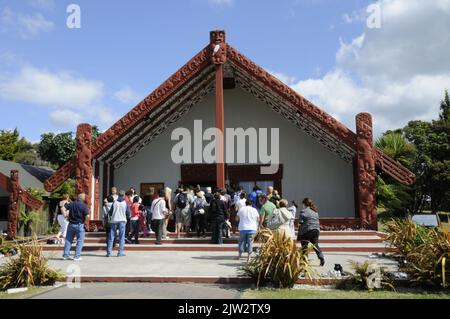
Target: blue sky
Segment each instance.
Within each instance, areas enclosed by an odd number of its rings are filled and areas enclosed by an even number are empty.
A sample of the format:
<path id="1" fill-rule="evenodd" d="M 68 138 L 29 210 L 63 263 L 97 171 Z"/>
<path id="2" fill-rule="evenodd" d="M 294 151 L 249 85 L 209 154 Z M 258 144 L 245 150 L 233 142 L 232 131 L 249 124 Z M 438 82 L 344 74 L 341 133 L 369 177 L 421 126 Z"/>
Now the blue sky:
<path id="1" fill-rule="evenodd" d="M 86 121 L 105 129 L 130 109 L 208 43 L 209 31 L 215 29 L 226 29 L 229 43 L 260 65 L 276 74 L 287 83 L 353 128 L 352 119 L 357 112 L 371 110 L 373 99 L 386 100 L 386 89 L 374 87 L 375 79 L 368 79 L 367 70 L 352 64 L 351 57 L 358 53 L 363 57 L 367 56 L 365 48 L 377 43 L 384 45 L 389 42 L 388 36 L 406 25 L 387 24 L 386 30 L 376 34 L 366 28 L 365 20 L 361 18 L 371 1 L 355 0 L 293 0 L 271 1 L 241 0 L 188 0 L 184 1 L 104 0 L 0 0 L 0 108 L 2 112 L 0 128 L 9 129 L 17 127 L 24 136 L 35 142 L 43 132 L 73 131 L 77 122 Z M 437 80 L 441 85 L 440 90 L 449 86 L 447 73 L 429 71 L 434 67 L 430 65 L 423 70 L 412 70 L 412 77 L 434 77 L 423 80 L 429 86 Z M 72 2 L 81 7 L 81 29 L 68 29 L 66 8 Z M 390 79 L 406 91 L 413 85 L 403 74 L 389 74 Z M 447 16 L 448 0 L 435 0 L 444 5 L 429 11 L 444 20 Z M 405 0 L 382 0 L 386 3 L 387 17 L 397 14 L 391 3 Z M 333 96 L 329 92 L 335 85 L 333 81 L 346 86 L 341 88 L 342 96 Z M 401 119 L 406 113 L 402 108 L 403 113 L 396 115 L 400 120 L 379 127 L 380 130 L 403 123 Z M 395 108 L 395 104 L 387 103 L 384 109 L 373 109 L 374 114 L 384 114 L 389 107 Z M 432 113 L 417 113 L 417 118 L 430 118 Z M 386 61 L 387 73 L 393 68 Z M 433 98 L 437 99 L 437 91 L 432 91 Z M 377 54 L 385 52 L 382 46 Z"/>

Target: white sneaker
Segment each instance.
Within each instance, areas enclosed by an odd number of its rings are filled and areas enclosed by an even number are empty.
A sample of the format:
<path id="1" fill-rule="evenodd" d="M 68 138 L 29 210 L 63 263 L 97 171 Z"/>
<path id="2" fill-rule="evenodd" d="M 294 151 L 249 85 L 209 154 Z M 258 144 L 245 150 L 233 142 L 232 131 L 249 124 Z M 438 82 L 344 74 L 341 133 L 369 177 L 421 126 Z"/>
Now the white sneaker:
<path id="1" fill-rule="evenodd" d="M 73 258 L 73 261 L 82 261 L 82 258 L 80 257 L 76 258 Z"/>

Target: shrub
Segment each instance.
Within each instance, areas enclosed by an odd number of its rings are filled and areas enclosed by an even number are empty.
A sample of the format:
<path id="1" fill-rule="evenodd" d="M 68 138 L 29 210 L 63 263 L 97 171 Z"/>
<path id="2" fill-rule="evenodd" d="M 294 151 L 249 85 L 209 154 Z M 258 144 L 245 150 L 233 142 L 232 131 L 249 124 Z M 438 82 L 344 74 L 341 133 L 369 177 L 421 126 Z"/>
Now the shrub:
<path id="1" fill-rule="evenodd" d="M 255 241 L 263 243 L 255 256 L 241 269 L 244 275 L 251 277 L 255 282 L 258 289 L 260 285 L 271 283 L 281 288 L 292 288 L 302 274 L 311 278 L 311 272 L 308 260 L 307 253 L 303 254 L 301 249 L 297 247 L 295 240 L 289 237 L 283 232 L 273 232 L 268 229 L 262 229 L 255 235 Z"/>
<path id="2" fill-rule="evenodd" d="M 336 285 L 337 289 L 356 289 L 373 291 L 374 290 L 382 290 L 384 289 L 395 290 L 394 287 L 393 282 L 387 274 L 386 270 L 382 267 L 373 264 L 368 261 L 363 262 L 365 263 L 360 263 L 350 260 L 350 263 L 354 273 L 349 274 L 349 277 L 341 280 Z M 377 279 L 379 285 L 370 286 L 369 283 L 373 283 Z M 378 267 L 378 276 L 376 273 Z"/>
<path id="3" fill-rule="evenodd" d="M 430 233 L 430 240 L 418 246 L 406 256 L 407 263 L 404 268 L 405 271 L 409 273 L 414 281 L 430 285 L 447 287 L 447 279 L 450 274 L 450 263 L 446 262 L 450 259 L 450 240 L 447 234 L 439 230 L 432 229 Z"/>
<path id="4" fill-rule="evenodd" d="M 403 257 L 406 257 L 410 252 L 414 250 L 421 245 L 431 240 L 431 230 L 425 227 L 415 224 L 410 218 L 404 219 L 406 220 L 394 219 L 385 225 L 385 230 L 388 234 L 386 239 L 394 250 L 394 252 L 398 254 Z"/>
<path id="5" fill-rule="evenodd" d="M 0 268 L 0 290 L 4 290 L 12 288 L 29 287 L 41 285 L 53 285 L 56 281 L 64 279 L 63 275 L 47 266 L 47 262 L 42 253 L 42 249 L 35 236 L 31 242 L 18 245 L 19 252 L 18 256 L 12 257 L 4 264 Z"/>
<path id="6" fill-rule="evenodd" d="M 402 265 L 401 269 L 409 274 L 414 282 L 422 284 L 447 287 L 447 279 L 450 274 L 450 264 L 446 262 L 450 257 L 450 239 L 448 234 L 438 229 L 428 228 L 416 225 L 410 218 L 404 221 L 398 220 L 394 220 L 386 225 L 386 229 L 389 233 L 387 239 L 395 250 L 395 252 L 405 259 L 406 263 Z"/>

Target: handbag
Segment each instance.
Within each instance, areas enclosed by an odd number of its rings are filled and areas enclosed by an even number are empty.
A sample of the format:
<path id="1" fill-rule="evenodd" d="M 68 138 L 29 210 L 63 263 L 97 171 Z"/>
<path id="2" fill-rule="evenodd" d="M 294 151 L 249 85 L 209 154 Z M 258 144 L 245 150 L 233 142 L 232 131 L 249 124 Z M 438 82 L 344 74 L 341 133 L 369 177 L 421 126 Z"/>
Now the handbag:
<path id="1" fill-rule="evenodd" d="M 289 219 L 288 217 L 284 215 L 281 209 L 274 209 L 273 213 L 267 223 L 267 227 L 272 230 L 278 229 L 281 226 L 286 223 Z"/>

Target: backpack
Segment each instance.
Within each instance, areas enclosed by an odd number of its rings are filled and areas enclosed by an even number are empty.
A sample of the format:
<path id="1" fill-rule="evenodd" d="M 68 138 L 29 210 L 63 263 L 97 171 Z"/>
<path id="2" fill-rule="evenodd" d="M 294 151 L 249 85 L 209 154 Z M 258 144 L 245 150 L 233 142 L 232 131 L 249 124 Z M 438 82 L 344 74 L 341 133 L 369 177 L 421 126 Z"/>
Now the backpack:
<path id="1" fill-rule="evenodd" d="M 284 224 L 289 221 L 289 216 L 285 215 L 281 209 L 274 209 L 273 214 L 272 214 L 267 222 L 267 227 L 272 230 L 276 230 L 277 229 Z"/>
<path id="2" fill-rule="evenodd" d="M 185 193 L 180 193 L 177 198 L 176 208 L 182 209 L 186 208 L 187 204 L 187 194 Z"/>

